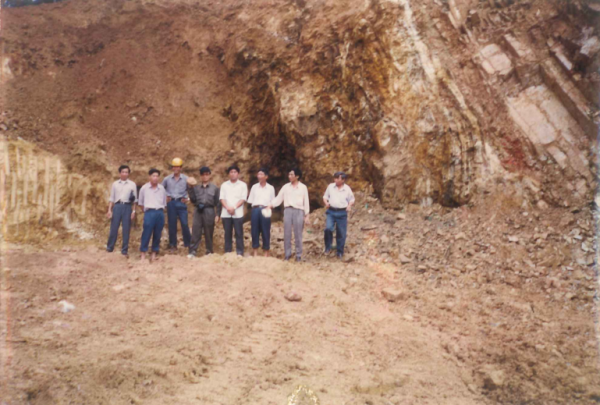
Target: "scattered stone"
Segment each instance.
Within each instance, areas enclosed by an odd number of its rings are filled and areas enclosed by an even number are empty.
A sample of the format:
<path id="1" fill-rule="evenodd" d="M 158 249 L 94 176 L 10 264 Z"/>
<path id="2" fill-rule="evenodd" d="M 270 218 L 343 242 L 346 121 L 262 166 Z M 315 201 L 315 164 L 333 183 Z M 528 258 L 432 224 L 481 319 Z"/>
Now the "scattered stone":
<path id="1" fill-rule="evenodd" d="M 364 226 L 360 228 L 363 231 L 367 231 L 376 229 L 379 227 L 376 225 L 366 225 L 368 226 Z"/>
<path id="2" fill-rule="evenodd" d="M 302 299 L 301 295 L 296 292 L 289 292 L 283 297 L 289 301 L 294 302 L 298 302 L 302 300 Z"/>
<path id="3" fill-rule="evenodd" d="M 461 232 L 456 235 L 455 236 L 455 240 L 467 240 L 467 237 L 465 233 L 463 232 Z"/>
<path id="4" fill-rule="evenodd" d="M 65 300 L 62 300 L 58 303 L 61 308 L 60 309 L 63 313 L 67 313 L 72 311 L 75 309 L 75 305 L 72 304 Z"/>
<path id="5" fill-rule="evenodd" d="M 499 388 L 503 386 L 505 381 L 505 375 L 504 371 L 495 369 L 492 365 L 485 366 L 483 371 L 484 379 L 484 388 L 489 390 L 493 390 Z"/>
<path id="6" fill-rule="evenodd" d="M 399 257 L 400 263 L 403 264 L 407 264 L 412 262 L 412 260 L 406 256 L 402 254 Z"/>
<path id="7" fill-rule="evenodd" d="M 382 290 L 382 294 L 389 302 L 393 302 L 405 299 L 405 295 L 403 291 L 395 289 L 389 288 L 387 288 Z"/>
<path id="8" fill-rule="evenodd" d="M 404 220 L 406 219 L 406 215 L 402 213 L 398 213 L 400 214 L 397 214 L 396 219 L 400 220 Z"/>
<path id="9" fill-rule="evenodd" d="M 509 236 L 508 239 L 509 242 L 513 243 L 517 243 L 519 242 L 519 238 L 515 236 Z"/>

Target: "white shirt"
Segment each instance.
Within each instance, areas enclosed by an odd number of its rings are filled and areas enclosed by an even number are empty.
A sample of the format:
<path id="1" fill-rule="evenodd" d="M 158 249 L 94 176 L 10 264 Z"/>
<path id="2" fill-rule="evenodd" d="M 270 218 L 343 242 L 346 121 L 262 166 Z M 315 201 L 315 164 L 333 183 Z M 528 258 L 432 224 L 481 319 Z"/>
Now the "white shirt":
<path id="1" fill-rule="evenodd" d="M 344 184 L 341 189 L 337 187 L 335 183 L 331 183 L 327 188 L 325 193 L 323 197 L 328 200 L 331 207 L 339 209 L 347 208 L 349 204 L 355 200 L 355 198 L 351 189 L 347 184 Z"/>
<path id="2" fill-rule="evenodd" d="M 166 198 L 167 196 L 165 188 L 161 184 L 157 184 L 156 188 L 152 188 L 151 184 L 152 183 L 148 182 L 140 189 L 139 200 L 138 204 L 144 207 L 144 211 L 151 209 L 164 209 L 167 204 Z"/>
<path id="3" fill-rule="evenodd" d="M 304 210 L 306 216 L 309 214 L 310 209 L 308 191 L 307 187 L 302 183 L 298 182 L 295 188 L 291 183 L 284 184 L 278 195 L 272 202 L 272 206 L 275 207 L 279 206 L 283 202 L 285 207 L 290 207 Z"/>
<path id="4" fill-rule="evenodd" d="M 233 207 L 241 200 L 247 201 L 248 191 L 246 183 L 240 180 L 238 180 L 234 183 L 227 181 L 220 186 L 220 200 L 225 200 L 228 206 Z M 243 218 L 243 203 L 235 211 L 234 215 L 229 214 L 224 206 L 222 207 L 221 218 Z"/>
<path id="5" fill-rule="evenodd" d="M 130 203 L 130 196 L 132 192 L 137 203 L 137 187 L 135 183 L 131 180 L 127 180 L 123 181 L 119 179 L 112 184 L 109 201 L 113 203 L 119 202 Z"/>
<path id="6" fill-rule="evenodd" d="M 252 204 L 252 206 L 268 206 L 275 197 L 275 190 L 273 186 L 267 183 L 263 187 L 258 183 L 252 186 L 248 199 L 248 203 Z"/>

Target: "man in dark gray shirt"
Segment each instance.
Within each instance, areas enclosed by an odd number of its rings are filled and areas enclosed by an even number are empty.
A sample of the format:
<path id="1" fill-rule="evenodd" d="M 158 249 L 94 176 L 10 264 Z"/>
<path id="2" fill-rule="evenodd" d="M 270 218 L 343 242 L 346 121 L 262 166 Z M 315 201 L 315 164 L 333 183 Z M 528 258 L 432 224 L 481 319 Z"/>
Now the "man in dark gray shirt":
<path id="1" fill-rule="evenodd" d="M 206 254 L 213 254 L 213 238 L 215 223 L 219 221 L 220 215 L 219 187 L 210 182 L 211 176 L 211 170 L 207 167 L 200 168 L 201 184 L 191 186 L 188 180 L 188 190 L 190 199 L 192 203 L 196 208 L 194 212 L 191 240 L 189 251 L 188 258 L 192 258 L 196 256 L 197 250 L 201 242 L 201 237 L 204 232 L 206 248 Z"/>

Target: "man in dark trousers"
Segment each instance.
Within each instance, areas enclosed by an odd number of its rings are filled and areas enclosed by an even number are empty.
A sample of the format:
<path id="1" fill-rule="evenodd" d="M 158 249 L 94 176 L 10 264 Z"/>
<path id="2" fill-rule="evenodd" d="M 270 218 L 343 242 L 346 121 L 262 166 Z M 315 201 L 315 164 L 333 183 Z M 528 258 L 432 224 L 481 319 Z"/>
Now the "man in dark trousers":
<path id="1" fill-rule="evenodd" d="M 111 219 L 111 223 L 109 235 L 107 243 L 107 252 L 113 252 L 117 240 L 119 227 L 122 222 L 122 248 L 121 253 L 127 257 L 131 223 L 135 215 L 135 205 L 137 201 L 137 188 L 135 183 L 128 179 L 130 172 L 130 168 L 124 164 L 118 168 L 120 179 L 112 184 L 111 188 L 107 218 Z"/>
<path id="2" fill-rule="evenodd" d="M 235 230 L 236 248 L 236 253 L 242 257 L 244 253 L 243 224 L 244 208 L 243 206 L 247 199 L 248 195 L 247 184 L 239 179 L 240 170 L 238 166 L 232 165 L 227 170 L 229 180 L 220 185 L 220 201 L 222 206 L 221 215 L 224 230 L 225 248 L 225 253 L 232 252 L 233 233 Z"/>
<path id="3" fill-rule="evenodd" d="M 141 256 L 141 260 L 145 260 L 151 238 L 152 240 L 152 246 L 151 261 L 155 260 L 160 249 L 160 242 L 162 231 L 164 227 L 164 210 L 167 205 L 167 196 L 165 188 L 159 183 L 160 171 L 154 168 L 149 170 L 149 182 L 142 186 L 139 193 L 139 205 L 144 212 L 143 229 L 140 248 Z"/>
<path id="4" fill-rule="evenodd" d="M 188 192 L 192 205 L 196 207 L 193 218 L 191 243 L 190 244 L 188 258 L 192 258 L 196 256 L 198 248 L 201 242 L 202 233 L 205 237 L 206 254 L 210 254 L 214 253 L 213 246 L 213 238 L 215 223 L 219 222 L 220 207 L 219 194 L 219 188 L 211 182 L 211 171 L 209 167 L 200 167 L 201 184 L 195 185 L 189 183 L 193 183 L 188 180 Z"/>
<path id="5" fill-rule="evenodd" d="M 323 197 L 323 200 L 327 209 L 326 214 L 326 224 L 324 233 L 325 251 L 327 255 L 331 252 L 334 227 L 336 232 L 336 254 L 339 259 L 343 258 L 345 244 L 347 232 L 348 214 L 351 210 L 355 202 L 355 198 L 351 189 L 345 182 L 347 175 L 343 172 L 336 172 L 334 175 L 334 182 L 328 186 Z"/>
<path id="6" fill-rule="evenodd" d="M 252 205 L 251 218 L 251 228 L 252 246 L 253 250 L 252 255 L 257 256 L 259 246 L 260 246 L 259 236 L 262 235 L 263 249 L 265 257 L 269 257 L 270 245 L 270 240 L 271 220 L 270 216 L 266 217 L 263 212 L 267 207 L 275 198 L 275 190 L 273 186 L 267 183 L 269 173 L 267 168 L 260 168 L 257 173 L 257 178 L 259 183 L 253 185 L 248 198 L 248 203 Z"/>
<path id="7" fill-rule="evenodd" d="M 188 221 L 188 213 L 186 204 L 189 200 L 187 190 L 187 176 L 181 172 L 183 163 L 182 159 L 178 158 L 174 158 L 171 163 L 173 173 L 165 178 L 162 183 L 167 193 L 167 204 L 168 226 L 170 253 L 176 253 L 177 249 L 177 222 L 179 218 L 181 224 L 183 240 L 186 248 L 190 245 L 191 236 Z"/>

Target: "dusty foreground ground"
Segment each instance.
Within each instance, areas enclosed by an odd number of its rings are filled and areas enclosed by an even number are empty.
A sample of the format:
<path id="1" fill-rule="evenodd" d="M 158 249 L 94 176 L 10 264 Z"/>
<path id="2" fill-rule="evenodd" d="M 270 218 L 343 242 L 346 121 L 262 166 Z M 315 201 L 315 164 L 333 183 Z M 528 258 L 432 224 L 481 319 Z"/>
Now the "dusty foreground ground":
<path id="1" fill-rule="evenodd" d="M 100 251 L 101 240 L 93 247 L 65 247 L 55 253 L 24 246 L 8 246 L 3 257 L 2 286 L 2 362 L 5 381 L 2 404 L 284 404 L 297 384 L 305 384 L 316 392 L 322 404 L 535 404 L 596 403 L 600 400 L 597 346 L 594 331 L 594 295 L 596 282 L 590 255 L 580 257 L 581 245 L 592 239 L 588 210 L 552 210 L 537 213 L 514 210 L 500 221 L 489 217 L 487 210 L 454 210 L 430 209 L 395 215 L 363 202 L 359 213 L 351 220 L 347 262 L 319 257 L 319 214 L 307 231 L 308 244 L 305 263 L 285 263 L 279 259 L 245 258 L 221 254 L 189 260 L 182 255 L 165 255 L 153 264 Z M 63 299 L 76 306 L 70 313 L 61 311 Z M 278 247 L 279 224 L 275 225 L 274 236 Z M 302 301 L 287 300 L 294 291 Z"/>

